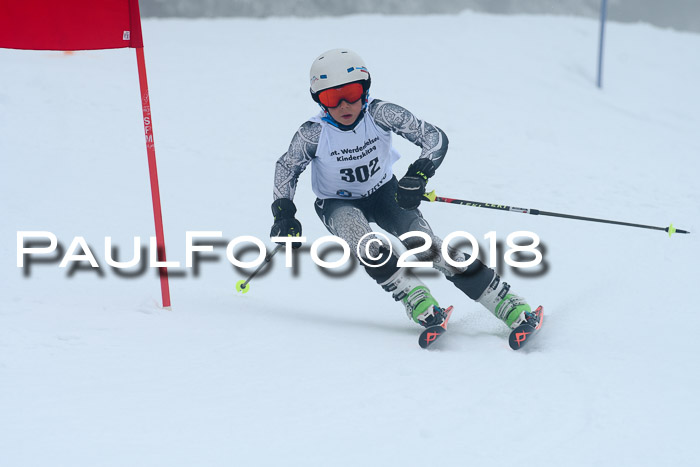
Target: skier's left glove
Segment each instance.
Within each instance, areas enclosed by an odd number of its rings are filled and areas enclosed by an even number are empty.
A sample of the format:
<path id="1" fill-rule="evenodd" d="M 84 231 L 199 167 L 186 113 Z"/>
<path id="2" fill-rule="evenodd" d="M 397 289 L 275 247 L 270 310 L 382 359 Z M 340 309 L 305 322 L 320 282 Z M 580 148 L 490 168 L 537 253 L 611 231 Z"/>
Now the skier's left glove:
<path id="1" fill-rule="evenodd" d="M 426 186 L 429 178 L 433 176 L 435 172 L 435 165 L 430 159 L 424 158 L 420 158 L 410 166 L 405 176 L 399 180 L 396 198 L 400 207 L 408 210 L 417 208 L 422 200 L 427 198 L 424 197 Z"/>
<path id="2" fill-rule="evenodd" d="M 301 236 L 302 230 L 300 222 L 294 216 L 297 210 L 295 204 L 290 199 L 284 198 L 279 198 L 273 202 L 271 207 L 274 219 L 274 222 L 270 232 L 270 237 L 297 237 Z M 295 249 L 302 246 L 302 242 L 294 242 L 291 246 Z"/>

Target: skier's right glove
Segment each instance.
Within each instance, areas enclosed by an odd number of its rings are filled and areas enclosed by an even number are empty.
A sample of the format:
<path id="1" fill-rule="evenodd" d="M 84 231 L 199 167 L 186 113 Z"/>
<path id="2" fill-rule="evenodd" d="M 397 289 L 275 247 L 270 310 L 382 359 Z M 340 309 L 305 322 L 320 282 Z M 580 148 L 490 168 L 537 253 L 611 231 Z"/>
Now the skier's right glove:
<path id="1" fill-rule="evenodd" d="M 270 233 L 270 237 L 301 237 L 302 229 L 300 222 L 294 216 L 297 210 L 295 205 L 290 199 L 284 198 L 279 198 L 273 202 L 271 206 L 274 220 Z M 294 242 L 292 245 L 294 249 L 301 247 L 301 242 Z"/>

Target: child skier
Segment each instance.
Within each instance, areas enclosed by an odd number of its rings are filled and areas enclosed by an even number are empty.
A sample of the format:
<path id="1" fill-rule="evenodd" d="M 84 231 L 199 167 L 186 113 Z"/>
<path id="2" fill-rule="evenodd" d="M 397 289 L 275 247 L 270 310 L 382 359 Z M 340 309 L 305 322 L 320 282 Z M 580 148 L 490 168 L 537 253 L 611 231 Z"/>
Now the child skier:
<path id="1" fill-rule="evenodd" d="M 447 152 L 448 139 L 441 129 L 417 118 L 409 111 L 392 103 L 369 98 L 370 75 L 362 59 L 349 49 L 332 49 L 314 59 L 310 72 L 310 93 L 323 110 L 303 124 L 293 137 L 288 150 L 276 163 L 272 209 L 274 220 L 270 236 L 301 236 L 302 227 L 295 215 L 297 210 L 293 201 L 298 178 L 308 165 L 312 165 L 312 188 L 317 197 L 314 208 L 330 233 L 342 238 L 361 259 L 368 274 L 397 301 L 401 301 L 409 318 L 425 327 L 442 323 L 446 315 L 426 286 L 406 268 L 397 266 L 398 257 L 393 253 L 387 260 L 389 250 L 378 241 L 372 241 L 370 221 L 397 237 L 409 231 L 426 232 L 432 239 L 431 249 L 415 255 L 418 260 L 430 262 L 464 293 L 481 304 L 512 329 L 532 318 L 531 309 L 523 298 L 513 293 L 495 271 L 487 267 L 478 259 L 466 268 L 457 268 L 447 263 L 441 254 L 442 240 L 434 234 L 417 207 L 424 198 L 426 184 L 441 164 Z M 392 133 L 398 134 L 421 148 L 420 157 L 411 164 L 406 174 L 398 181 L 392 172 L 392 166 L 400 156 L 392 145 Z M 457 250 L 450 250 L 451 258 L 458 262 L 466 261 L 465 254 Z M 409 238 L 404 244 L 409 248 L 416 246 Z"/>

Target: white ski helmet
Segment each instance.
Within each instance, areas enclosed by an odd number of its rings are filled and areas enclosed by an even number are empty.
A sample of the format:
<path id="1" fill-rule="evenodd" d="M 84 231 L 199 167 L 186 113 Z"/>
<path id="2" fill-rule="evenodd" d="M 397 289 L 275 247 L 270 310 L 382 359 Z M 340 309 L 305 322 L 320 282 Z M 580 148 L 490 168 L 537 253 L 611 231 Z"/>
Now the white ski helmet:
<path id="1" fill-rule="evenodd" d="M 358 54 L 348 49 L 333 49 L 325 52 L 315 59 L 310 70 L 310 91 L 314 100 L 318 103 L 318 93 L 323 90 L 340 86 L 354 82 L 361 82 L 366 93 L 370 86 L 371 82 L 370 74 L 366 67 L 364 62 Z"/>

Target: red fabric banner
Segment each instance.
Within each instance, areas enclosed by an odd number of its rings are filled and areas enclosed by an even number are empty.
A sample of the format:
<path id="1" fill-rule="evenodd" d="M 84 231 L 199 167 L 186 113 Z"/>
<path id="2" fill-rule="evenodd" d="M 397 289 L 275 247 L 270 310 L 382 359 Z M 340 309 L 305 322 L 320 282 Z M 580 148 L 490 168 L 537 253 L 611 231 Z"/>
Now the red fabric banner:
<path id="1" fill-rule="evenodd" d="M 0 5 L 0 47 L 4 48 L 42 50 L 81 50 L 104 49 L 131 47 L 136 48 L 143 47 L 138 0 L 1 0 Z"/>

